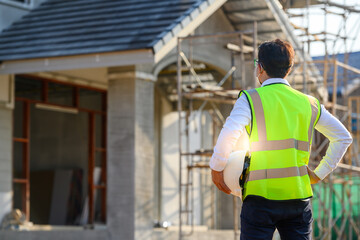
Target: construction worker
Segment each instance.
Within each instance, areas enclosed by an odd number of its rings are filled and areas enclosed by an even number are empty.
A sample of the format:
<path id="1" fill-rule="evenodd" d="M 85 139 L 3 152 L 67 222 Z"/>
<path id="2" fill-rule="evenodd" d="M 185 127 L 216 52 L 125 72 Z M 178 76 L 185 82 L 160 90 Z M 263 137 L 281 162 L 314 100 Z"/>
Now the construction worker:
<path id="1" fill-rule="evenodd" d="M 265 42 L 258 47 L 258 59 L 254 60 L 255 66 L 255 73 L 261 87 L 241 92 L 239 97 L 219 136 L 210 162 L 213 182 L 220 190 L 228 194 L 230 190 L 224 182 L 223 171 L 229 155 L 232 151 L 235 144 L 245 129 L 249 135 L 251 156 L 242 197 L 243 201 L 241 215 L 241 239 L 262 240 L 271 239 L 276 228 L 283 240 L 310 239 L 311 232 L 312 214 L 311 206 L 309 201 L 312 196 L 311 184 L 319 182 L 335 169 L 352 141 L 352 137 L 340 121 L 329 113 L 314 97 L 306 95 L 292 88 L 285 79 L 289 73 L 294 62 L 294 49 L 288 42 L 277 39 L 273 41 Z M 309 159 L 313 132 L 314 128 L 328 138 L 330 142 L 326 154 L 314 171 L 307 167 Z"/>

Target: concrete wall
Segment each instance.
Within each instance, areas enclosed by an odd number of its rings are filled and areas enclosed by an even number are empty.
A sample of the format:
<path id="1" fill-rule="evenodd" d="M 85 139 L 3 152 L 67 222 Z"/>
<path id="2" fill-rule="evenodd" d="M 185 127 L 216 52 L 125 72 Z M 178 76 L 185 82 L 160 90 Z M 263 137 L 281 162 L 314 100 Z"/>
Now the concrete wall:
<path id="1" fill-rule="evenodd" d="M 154 214 L 153 210 L 154 206 L 154 195 L 153 197 L 154 189 L 153 175 L 154 163 L 154 83 L 150 80 L 136 78 L 135 88 L 136 87 L 135 111 L 136 115 L 135 136 L 135 239 L 151 239 L 154 219 Z"/>
<path id="2" fill-rule="evenodd" d="M 179 197 L 178 193 L 179 169 L 178 163 L 179 159 L 178 134 L 178 119 L 177 112 L 171 112 L 171 106 L 165 101 L 167 100 L 162 99 L 162 117 L 161 136 L 162 142 L 160 143 L 161 147 L 161 169 L 160 167 L 162 181 L 161 182 L 161 221 L 169 221 L 173 224 L 178 224 Z"/>
<path id="3" fill-rule="evenodd" d="M 153 82 L 143 79 L 136 78 L 135 67 L 125 67 L 121 68 L 109 68 L 108 115 L 108 192 L 107 207 L 108 205 L 107 221 L 111 239 L 150 239 L 152 234 L 152 229 L 154 217 L 153 213 L 153 177 L 154 155 L 153 141 L 154 131 L 154 105 L 153 107 L 154 95 Z"/>
<path id="4" fill-rule="evenodd" d="M 162 186 L 161 201 L 161 221 L 168 221 L 175 226 L 179 224 L 179 175 L 178 122 L 178 113 L 173 111 L 170 104 L 163 98 L 162 105 L 162 110 L 163 116 L 162 121 L 161 162 L 162 166 L 161 171 Z M 221 192 L 213 186 L 209 169 L 195 169 L 193 172 L 194 182 L 194 194 L 193 198 L 194 202 L 194 223 L 197 225 L 205 225 L 210 228 L 221 229 L 233 229 L 233 201 L 232 197 Z M 190 152 L 194 152 L 201 149 L 212 149 L 212 140 L 213 128 L 211 118 L 206 111 L 201 117 L 199 112 L 195 112 L 190 119 L 194 119 L 190 125 Z M 244 133 L 239 140 L 233 151 L 248 148 L 247 144 L 248 140 L 246 133 Z M 186 130 L 182 122 L 182 131 Z M 193 160 L 200 160 L 199 157 Z M 183 147 L 185 146 L 185 142 L 183 142 Z M 214 134 L 217 136 L 218 132 Z"/>
<path id="5" fill-rule="evenodd" d="M 163 112 L 162 127 L 161 146 L 162 150 L 161 157 L 162 166 L 161 170 L 162 178 L 162 198 L 161 221 L 168 221 L 173 225 L 179 225 L 179 146 L 178 113 L 172 111 L 171 106 L 167 104 L 163 98 L 163 103 L 162 114 Z M 194 194 L 193 198 L 194 202 L 194 223 L 197 225 L 207 225 L 211 228 L 211 209 L 215 205 L 210 201 L 211 195 L 211 185 L 210 170 L 201 169 L 194 169 L 193 174 Z M 212 126 L 209 115 L 205 112 L 202 116 L 197 112 L 190 117 L 193 120 L 190 125 L 190 147 L 189 152 L 194 152 L 201 149 L 211 149 L 212 143 Z M 183 141 L 183 152 L 186 152 L 186 143 Z M 183 120 L 182 125 L 182 131 L 185 131 L 185 123 Z M 200 120 L 205 123 L 205 127 L 201 128 Z M 184 180 L 187 175 L 183 175 L 183 182 Z M 200 160 L 200 158 L 196 158 L 195 160 Z"/>
<path id="6" fill-rule="evenodd" d="M 0 160 L 0 219 L 0 223 L 2 220 L 4 215 L 10 212 L 12 205 L 12 110 L 4 108 L 5 107 L 0 107 L 0 153 L 1 151 Z"/>

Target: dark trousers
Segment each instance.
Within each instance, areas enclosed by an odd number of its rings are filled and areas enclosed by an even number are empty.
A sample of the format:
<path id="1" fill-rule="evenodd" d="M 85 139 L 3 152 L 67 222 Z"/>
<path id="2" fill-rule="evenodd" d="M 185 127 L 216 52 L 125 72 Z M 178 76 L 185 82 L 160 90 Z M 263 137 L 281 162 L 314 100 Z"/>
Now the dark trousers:
<path id="1" fill-rule="evenodd" d="M 271 240 L 274 234 L 275 228 L 277 228 L 282 240 L 307 240 L 311 239 L 311 233 L 312 229 L 311 226 L 313 219 L 310 201 L 298 200 L 276 201 L 254 196 L 248 196 L 243 203 L 241 215 L 241 233 L 240 240 Z"/>

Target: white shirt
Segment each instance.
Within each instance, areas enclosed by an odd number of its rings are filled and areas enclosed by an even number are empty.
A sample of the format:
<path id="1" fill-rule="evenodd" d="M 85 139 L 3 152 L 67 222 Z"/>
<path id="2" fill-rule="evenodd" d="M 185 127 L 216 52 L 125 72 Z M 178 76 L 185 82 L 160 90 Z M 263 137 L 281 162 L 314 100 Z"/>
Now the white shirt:
<path id="1" fill-rule="evenodd" d="M 221 131 L 216 144 L 214 148 L 214 152 L 210 161 L 210 168 L 216 171 L 222 171 L 226 165 L 229 155 L 233 150 L 234 146 L 241 135 L 244 132 L 245 126 L 249 125 L 251 121 L 251 109 L 244 93 L 236 102 L 230 115 L 227 119 Z M 320 162 L 314 172 L 321 179 L 323 179 L 336 168 L 341 159 L 345 153 L 348 147 L 352 143 L 352 139 L 351 135 L 340 121 L 328 112 L 322 104 L 321 107 L 321 115 L 315 127 L 315 129 L 324 135 L 330 142 L 326 154 Z M 283 83 L 290 86 L 287 80 L 279 78 L 272 78 L 265 80 L 261 87 L 274 83 Z"/>

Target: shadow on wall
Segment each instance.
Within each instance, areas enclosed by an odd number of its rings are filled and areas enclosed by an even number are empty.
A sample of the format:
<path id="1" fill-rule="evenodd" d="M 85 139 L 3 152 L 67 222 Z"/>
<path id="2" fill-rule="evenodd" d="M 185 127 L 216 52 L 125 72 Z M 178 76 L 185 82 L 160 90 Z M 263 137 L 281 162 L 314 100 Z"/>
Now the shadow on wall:
<path id="1" fill-rule="evenodd" d="M 163 117 L 162 136 L 162 187 L 162 214 L 161 219 L 164 221 L 169 221 L 173 224 L 178 224 L 178 208 L 179 202 L 178 187 L 179 175 L 178 170 L 179 166 L 179 157 L 178 134 L 178 116 L 177 112 L 172 112 L 167 114 Z"/>
<path id="2" fill-rule="evenodd" d="M 178 112 L 169 112 L 163 116 L 162 137 L 162 212 L 161 220 L 168 221 L 173 225 L 178 225 L 179 217 L 179 149 Z M 212 204 L 210 195 L 212 183 L 209 169 L 195 169 L 193 172 L 193 191 L 194 221 L 195 225 L 208 225 L 209 221 Z M 196 113 L 189 118 L 193 120 L 189 123 L 190 135 L 189 151 L 194 152 L 203 148 L 208 149 L 212 148 L 212 140 L 211 136 L 212 132 L 212 125 L 208 123 L 203 126 L 206 126 L 200 129 L 200 121 L 209 122 L 210 118 L 205 111 L 203 115 Z M 183 153 L 186 149 L 186 143 L 182 141 Z M 183 181 L 185 181 L 186 176 L 186 172 L 184 170 Z M 183 126 L 182 132 L 185 130 L 185 123 L 180 124 Z M 194 158 L 194 160 L 200 160 L 200 158 Z"/>

